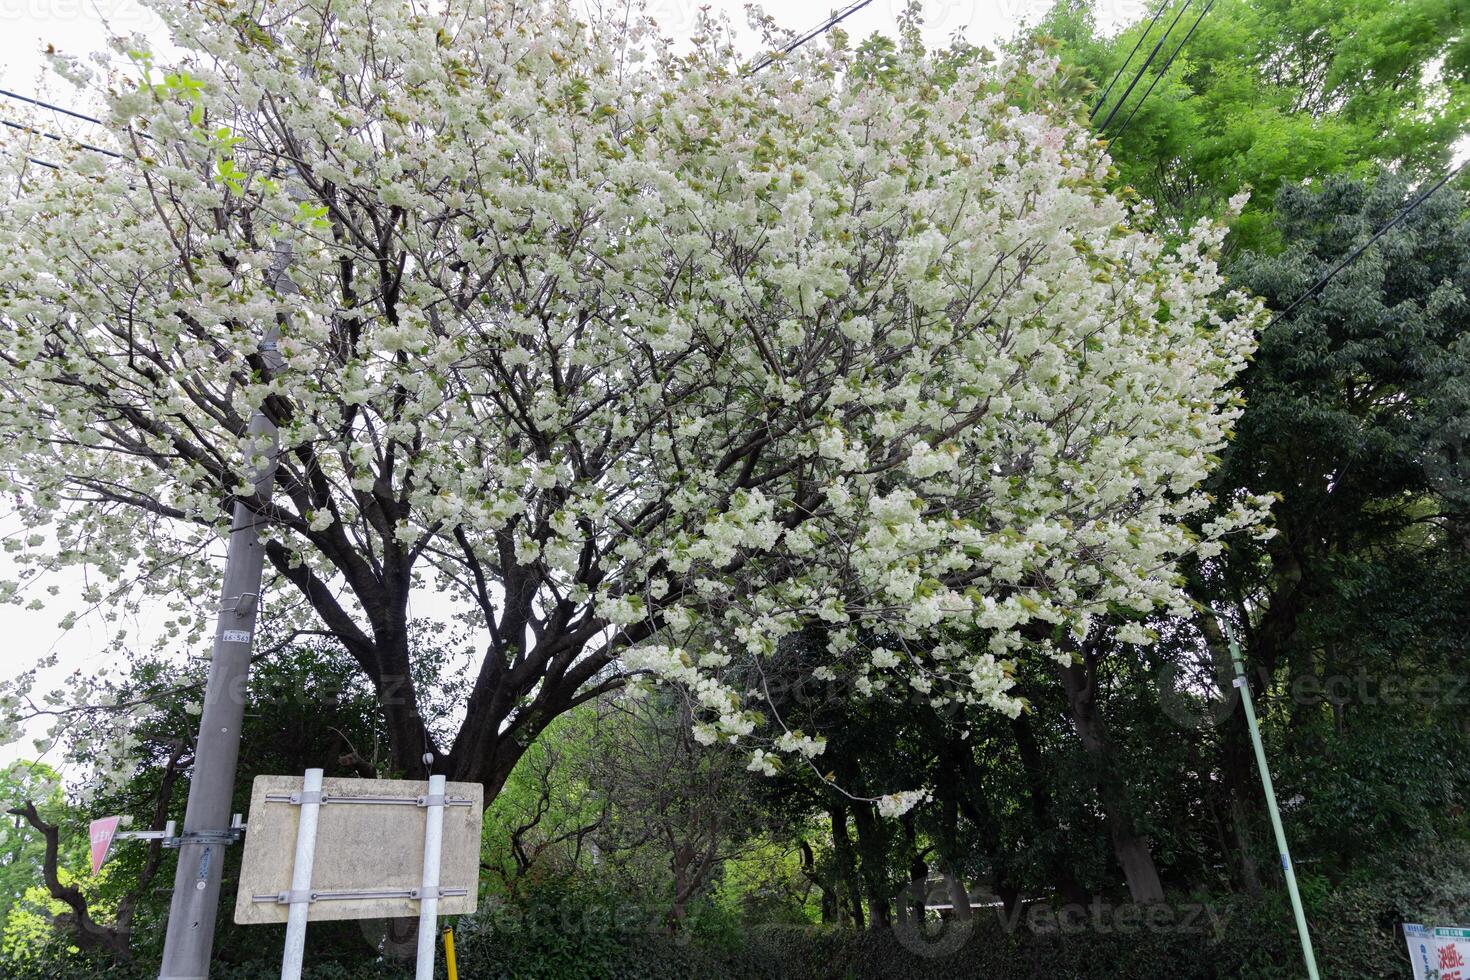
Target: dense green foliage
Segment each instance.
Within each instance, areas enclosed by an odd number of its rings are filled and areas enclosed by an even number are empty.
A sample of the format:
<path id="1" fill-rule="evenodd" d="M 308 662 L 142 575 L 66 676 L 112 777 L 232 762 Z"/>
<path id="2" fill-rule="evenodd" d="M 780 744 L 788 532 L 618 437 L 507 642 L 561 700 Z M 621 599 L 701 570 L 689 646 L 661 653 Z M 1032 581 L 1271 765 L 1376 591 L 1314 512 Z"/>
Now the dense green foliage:
<path id="1" fill-rule="evenodd" d="M 1417 176 L 1441 174 L 1470 117 L 1470 16 L 1458 0 L 1366 0 L 1217 0 L 1156 86 L 1160 70 L 1200 13 L 1202 3 L 1186 8 L 1147 72 L 1130 92 L 1130 82 L 1182 5 L 1170 5 L 1113 87 L 1108 86 L 1148 24 L 1148 17 L 1114 37 L 1098 31 L 1091 3 L 1063 0 L 1039 29 L 1059 41 L 1062 55 L 1098 87 L 1092 104 L 1106 91 L 1097 122 L 1112 122 L 1104 131 L 1123 180 L 1135 187 L 1168 218 L 1184 224 L 1219 211 L 1225 201 L 1244 186 L 1254 189 L 1254 201 L 1235 229 L 1238 242 L 1253 247 L 1279 243 L 1280 229 L 1269 229 L 1271 206 L 1278 188 L 1333 174 L 1367 177 L 1384 164 Z"/>
<path id="2" fill-rule="evenodd" d="M 460 976 L 498 980 L 855 980 L 900 980 L 942 972 L 956 980 L 1020 980 L 1049 975 L 1089 979 L 1174 977 L 1183 980 L 1285 980 L 1302 976 L 1289 912 L 1279 896 L 1260 900 L 1221 897 L 1196 913 L 1181 909 L 1174 921 L 1189 925 L 1173 932 L 1139 925 L 1104 929 L 1054 928 L 1045 916 L 1038 917 L 1039 933 L 1024 923 L 1009 931 L 998 917 L 983 917 L 943 959 L 924 954 L 925 946 L 889 932 L 854 931 L 832 926 L 767 925 L 744 930 L 734 940 L 710 934 L 674 937 L 625 916 L 617 896 L 560 883 L 537 891 L 513 908 L 503 907 L 455 926 Z M 1311 905 L 1324 975 L 1345 980 L 1373 980 L 1398 974 L 1403 955 L 1390 921 L 1462 917 L 1470 911 L 1470 853 L 1459 853 L 1427 852 L 1406 863 L 1363 869 L 1372 879 L 1317 898 Z M 72 957 L 28 964 L 9 975 L 16 980 L 101 980 L 152 980 L 148 965 L 80 964 Z M 381 961 L 316 962 L 307 965 L 306 980 L 407 980 L 413 969 Z M 213 975 L 221 980 L 267 980 L 278 975 L 278 962 L 270 957 L 239 964 L 220 964 Z"/>

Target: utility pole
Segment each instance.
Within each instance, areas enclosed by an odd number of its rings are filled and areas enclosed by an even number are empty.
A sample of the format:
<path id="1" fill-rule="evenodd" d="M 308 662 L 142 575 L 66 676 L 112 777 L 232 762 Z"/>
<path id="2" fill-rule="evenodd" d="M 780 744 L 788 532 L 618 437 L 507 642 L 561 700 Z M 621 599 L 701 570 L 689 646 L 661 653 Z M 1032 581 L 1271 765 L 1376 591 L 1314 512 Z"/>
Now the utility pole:
<path id="1" fill-rule="evenodd" d="M 1233 630 L 1227 620 L 1225 626 L 1236 677 L 1233 683 L 1240 691 L 1273 829 L 1277 843 L 1281 865 L 1293 911 L 1309 980 L 1318 980 L 1319 976 L 1310 934 L 1271 778 L 1255 712 L 1249 682 Z"/>
<path id="2" fill-rule="evenodd" d="M 178 850 L 178 861 L 159 980 L 207 980 L 224 863 L 224 847 L 233 841 L 230 817 L 252 644 L 260 598 L 264 553 L 258 530 L 259 519 L 244 500 L 235 502 L 211 662 L 195 749 L 192 777 Z M 247 427 L 251 458 L 261 454 L 265 461 L 251 476 L 255 499 L 269 500 L 273 490 L 279 442 L 276 426 L 262 410 L 255 411 Z M 291 256 L 289 248 L 280 248 L 269 272 L 276 292 L 293 296 L 298 290 L 287 274 Z M 277 370 L 284 364 L 276 349 L 280 326 L 273 320 L 258 348 L 269 371 Z"/>

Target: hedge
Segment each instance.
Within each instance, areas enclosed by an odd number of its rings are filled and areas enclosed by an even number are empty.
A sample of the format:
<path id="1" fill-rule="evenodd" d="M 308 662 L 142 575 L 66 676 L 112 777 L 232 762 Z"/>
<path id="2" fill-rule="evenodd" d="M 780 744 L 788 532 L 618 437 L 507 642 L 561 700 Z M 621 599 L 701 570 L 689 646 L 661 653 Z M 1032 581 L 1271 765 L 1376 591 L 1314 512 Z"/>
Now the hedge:
<path id="1" fill-rule="evenodd" d="M 913 923 L 859 933 L 831 927 L 762 926 L 740 929 L 696 915 L 683 935 L 672 938 L 637 904 L 564 881 L 510 903 L 492 903 L 455 925 L 461 976 L 469 980 L 903 980 L 919 976 L 943 976 L 948 980 L 1013 980 L 1043 976 L 1076 980 L 1298 978 L 1304 974 L 1290 910 L 1279 889 L 1257 897 L 1176 896 L 1160 911 L 1104 903 L 1058 912 L 1040 907 L 1007 928 L 997 913 L 979 912 L 967 929 L 948 924 L 932 933 Z M 1305 872 L 1302 882 L 1322 974 L 1337 980 L 1374 980 L 1410 976 L 1406 951 L 1396 927 L 1404 921 L 1470 924 L 1470 847 L 1435 845 L 1397 859 L 1367 859 L 1358 875 L 1333 887 Z M 56 946 L 18 962 L 0 963 L 0 974 L 15 980 L 153 980 L 156 965 L 88 963 Z M 305 980 L 408 980 L 411 968 L 378 960 L 358 958 L 308 964 Z M 279 975 L 279 930 L 260 928 L 259 959 L 216 964 L 211 980 L 270 980 Z"/>

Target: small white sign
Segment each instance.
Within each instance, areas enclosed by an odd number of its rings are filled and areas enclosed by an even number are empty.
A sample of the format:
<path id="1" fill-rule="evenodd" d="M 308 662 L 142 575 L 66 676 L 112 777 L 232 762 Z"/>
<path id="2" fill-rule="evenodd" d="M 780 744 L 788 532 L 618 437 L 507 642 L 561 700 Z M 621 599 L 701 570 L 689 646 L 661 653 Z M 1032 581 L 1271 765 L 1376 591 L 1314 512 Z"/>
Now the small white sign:
<path id="1" fill-rule="evenodd" d="M 223 642 L 244 643 L 251 643 L 251 632 L 243 630 L 223 630 L 221 636 Z"/>

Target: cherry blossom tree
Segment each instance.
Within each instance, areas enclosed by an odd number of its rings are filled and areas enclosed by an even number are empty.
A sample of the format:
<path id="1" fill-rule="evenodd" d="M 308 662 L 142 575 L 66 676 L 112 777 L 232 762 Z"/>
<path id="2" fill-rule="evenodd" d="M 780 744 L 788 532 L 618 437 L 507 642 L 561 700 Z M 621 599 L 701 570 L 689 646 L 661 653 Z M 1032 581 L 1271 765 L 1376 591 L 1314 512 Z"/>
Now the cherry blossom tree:
<path id="1" fill-rule="evenodd" d="M 337 636 L 379 691 L 399 772 L 417 774 L 427 744 L 444 772 L 497 789 L 529 742 L 557 715 L 641 674 L 686 687 L 698 705 L 696 738 L 748 743 L 751 769 L 767 770 L 821 753 L 821 734 L 788 730 L 748 679 L 784 637 L 812 622 L 826 626 L 834 664 L 814 672 L 858 696 L 896 690 L 1018 713 L 1008 678 L 1017 657 L 1059 657 L 1105 611 L 1184 608 L 1175 562 L 1260 522 L 1261 500 L 1222 501 L 1200 537 L 1185 522 L 1210 504 L 1198 489 L 1240 408 L 1230 385 L 1252 348 L 1257 306 L 1226 288 L 1214 262 L 1223 229 L 1203 224 L 1171 248 L 1110 185 L 1110 163 L 1070 93 L 1076 85 L 1045 55 L 995 64 L 975 52 L 928 55 L 913 41 L 866 56 L 835 37 L 751 73 L 722 26 L 706 21 L 685 55 L 638 17 L 593 17 L 549 0 L 258 0 L 248 3 L 149 0 L 188 55 L 165 70 L 140 41 L 121 40 L 109 60 L 59 62 L 62 73 L 104 95 L 111 157 L 48 143 L 57 172 L 7 157 L 13 191 L 0 208 L 0 482 L 33 534 L 10 541 L 23 570 L 3 598 L 39 603 L 47 570 L 85 565 L 97 604 L 170 609 L 169 641 L 196 645 L 206 629 L 230 507 L 246 500 L 268 540 L 272 623 Z M 410 594 L 442 593 L 484 646 L 456 735 L 440 742 L 425 728 L 411 676 Z M 280 428 L 275 495 L 257 495 L 247 475 L 270 462 L 247 430 L 257 410 Z"/>

